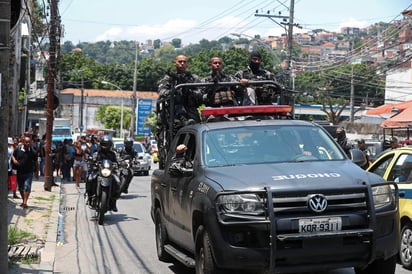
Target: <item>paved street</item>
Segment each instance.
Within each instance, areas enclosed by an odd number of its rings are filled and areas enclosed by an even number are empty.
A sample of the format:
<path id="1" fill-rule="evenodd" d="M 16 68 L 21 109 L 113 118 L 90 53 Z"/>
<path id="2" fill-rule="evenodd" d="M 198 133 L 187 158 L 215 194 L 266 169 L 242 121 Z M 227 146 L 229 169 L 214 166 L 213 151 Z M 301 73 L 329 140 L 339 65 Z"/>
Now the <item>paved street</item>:
<path id="1" fill-rule="evenodd" d="M 129 194 L 123 196 L 118 202 L 119 212 L 106 214 L 105 223 L 102 227 L 98 225 L 95 219 L 94 212 L 85 205 L 83 184 L 80 189 L 76 189 L 74 183 L 63 183 L 60 189 L 56 187 L 54 192 L 56 196 L 60 193 L 61 199 L 56 198 L 55 202 L 61 200 L 59 214 L 52 213 L 53 220 L 49 222 L 52 226 L 47 235 L 45 253 L 41 265 L 27 265 L 14 268 L 10 273 L 51 273 L 52 268 L 54 273 L 85 273 L 89 274 L 100 273 L 131 273 L 194 274 L 194 270 L 183 267 L 158 261 L 155 248 L 154 225 L 149 214 L 150 204 L 150 176 L 135 176 L 129 190 Z M 36 192 L 33 193 L 33 203 L 36 196 L 43 195 L 50 196 L 51 194 L 41 190 L 42 183 L 38 182 Z M 321 274 L 354 274 L 353 269 L 341 269 Z M 396 274 L 402 274 L 411 273 L 398 265 Z M 39 207 L 32 208 L 33 212 Z"/>

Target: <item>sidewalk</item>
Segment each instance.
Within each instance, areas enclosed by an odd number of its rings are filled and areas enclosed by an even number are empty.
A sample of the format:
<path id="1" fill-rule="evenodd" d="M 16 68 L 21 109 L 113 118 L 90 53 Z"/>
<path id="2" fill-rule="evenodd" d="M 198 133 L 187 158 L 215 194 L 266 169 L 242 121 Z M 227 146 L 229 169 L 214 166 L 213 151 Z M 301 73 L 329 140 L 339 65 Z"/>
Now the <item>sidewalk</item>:
<path id="1" fill-rule="evenodd" d="M 51 193 L 44 190 L 44 181 L 41 176 L 38 180 L 34 179 L 32 185 L 32 190 L 28 202 L 28 209 L 24 209 L 18 205 L 22 204 L 22 199 L 12 199 L 13 195 L 10 190 L 8 197 L 8 220 L 9 228 L 13 226 L 23 230 L 28 231 L 36 236 L 36 239 L 25 242 L 24 245 L 19 245 L 9 249 L 9 254 L 29 251 L 30 252 L 40 253 L 40 264 L 16 264 L 9 268 L 9 273 L 17 274 L 28 273 L 53 273 L 54 262 L 55 258 L 56 244 L 58 232 L 58 227 L 60 198 L 60 177 L 56 178 L 56 182 L 59 186 L 52 187 Z M 74 183 L 65 183 L 69 185 Z"/>

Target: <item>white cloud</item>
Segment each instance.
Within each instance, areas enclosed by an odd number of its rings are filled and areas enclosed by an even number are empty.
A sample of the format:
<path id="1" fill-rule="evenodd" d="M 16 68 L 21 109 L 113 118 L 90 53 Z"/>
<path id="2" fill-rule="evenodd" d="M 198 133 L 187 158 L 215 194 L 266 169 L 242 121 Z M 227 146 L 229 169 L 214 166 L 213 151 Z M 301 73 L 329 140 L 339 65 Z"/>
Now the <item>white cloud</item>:
<path id="1" fill-rule="evenodd" d="M 111 28 L 110 28 L 101 34 L 96 37 L 95 41 L 117 40 L 115 39 L 118 37 L 121 33 L 122 35 L 123 29 L 119 27 L 113 27 Z"/>
<path id="2" fill-rule="evenodd" d="M 368 23 L 364 21 L 360 21 L 352 18 L 349 18 L 349 19 L 342 22 L 339 26 L 339 30 L 336 31 L 340 31 L 341 27 L 353 27 L 364 28 L 368 26 L 369 25 Z"/>
<path id="3" fill-rule="evenodd" d="M 134 26 L 122 28 L 117 27 L 111 28 L 105 31 L 101 34 L 96 37 L 95 41 L 102 41 L 109 40 L 113 41 L 120 40 L 129 40 L 144 41 L 148 39 L 161 39 L 165 37 L 173 37 L 174 33 L 178 36 L 179 33 L 184 32 L 191 29 L 195 26 L 195 21 L 187 20 L 175 19 L 165 22 L 164 24 L 146 25 Z"/>

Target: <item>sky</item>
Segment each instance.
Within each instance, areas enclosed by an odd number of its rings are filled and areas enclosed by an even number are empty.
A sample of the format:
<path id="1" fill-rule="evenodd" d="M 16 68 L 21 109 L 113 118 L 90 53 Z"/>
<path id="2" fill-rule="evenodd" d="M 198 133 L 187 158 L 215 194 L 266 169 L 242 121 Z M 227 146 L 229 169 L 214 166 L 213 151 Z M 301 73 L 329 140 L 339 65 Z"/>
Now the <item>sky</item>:
<path id="1" fill-rule="evenodd" d="M 283 19 L 256 16 L 256 11 L 261 15 L 265 14 L 289 16 L 290 0 L 209 0 L 205 1 L 197 0 L 146 0 L 59 0 L 59 10 L 64 30 L 62 42 L 70 41 L 75 44 L 79 42 L 116 41 L 122 40 L 135 41 L 142 43 L 149 39 L 154 40 L 170 41 L 175 38 L 181 38 L 183 45 L 198 43 L 201 39 L 216 40 L 225 36 L 236 38 L 232 33 L 240 34 L 244 37 L 259 35 L 262 37 L 275 36 L 286 33 L 286 28 L 281 23 Z M 294 28 L 294 33 L 303 32 L 321 28 L 331 31 L 339 31 L 341 27 L 365 27 L 378 22 L 391 22 L 402 18 L 401 12 L 406 9 L 412 9 L 412 4 L 410 0 L 294 0 L 294 23 L 299 24 L 302 28 Z"/>

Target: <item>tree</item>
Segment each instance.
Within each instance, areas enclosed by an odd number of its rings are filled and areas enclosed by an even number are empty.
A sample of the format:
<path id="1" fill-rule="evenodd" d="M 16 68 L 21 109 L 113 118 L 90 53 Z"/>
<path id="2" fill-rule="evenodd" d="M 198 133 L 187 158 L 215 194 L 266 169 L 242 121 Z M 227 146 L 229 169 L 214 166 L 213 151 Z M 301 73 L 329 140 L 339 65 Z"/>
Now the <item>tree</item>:
<path id="1" fill-rule="evenodd" d="M 315 72 L 305 72 L 298 75 L 295 81 L 295 88 L 299 93 L 297 100 L 300 102 L 315 104 L 322 104 L 324 112 L 327 114 L 329 121 L 335 124 L 339 123 L 343 109 L 349 105 L 351 85 L 353 79 L 355 94 L 354 101 L 356 106 L 360 106 L 362 108 L 366 105 L 377 102 L 383 98 L 384 90 L 384 82 L 377 73 L 375 68 L 364 64 L 343 65 Z"/>
<path id="2" fill-rule="evenodd" d="M 160 39 L 156 39 L 153 41 L 153 45 L 154 49 L 159 49 L 161 46 L 161 40 Z"/>
<path id="3" fill-rule="evenodd" d="M 181 48 L 182 44 L 182 42 L 180 38 L 176 38 L 172 39 L 172 42 L 171 42 L 174 47 L 177 48 Z"/>
<path id="4" fill-rule="evenodd" d="M 121 120 L 121 107 L 119 106 L 103 105 L 97 109 L 96 114 L 96 120 L 97 120 L 103 124 L 105 129 L 116 129 L 116 130 L 120 128 Z M 123 129 L 129 129 L 129 128 L 131 124 L 131 109 L 127 107 L 123 107 Z"/>
<path id="5" fill-rule="evenodd" d="M 172 69 L 172 62 L 166 62 L 161 60 L 157 60 L 152 57 L 150 57 L 143 60 L 139 63 L 137 77 L 137 86 L 139 90 L 152 91 L 157 91 L 158 82 L 164 75 L 168 69 Z"/>

